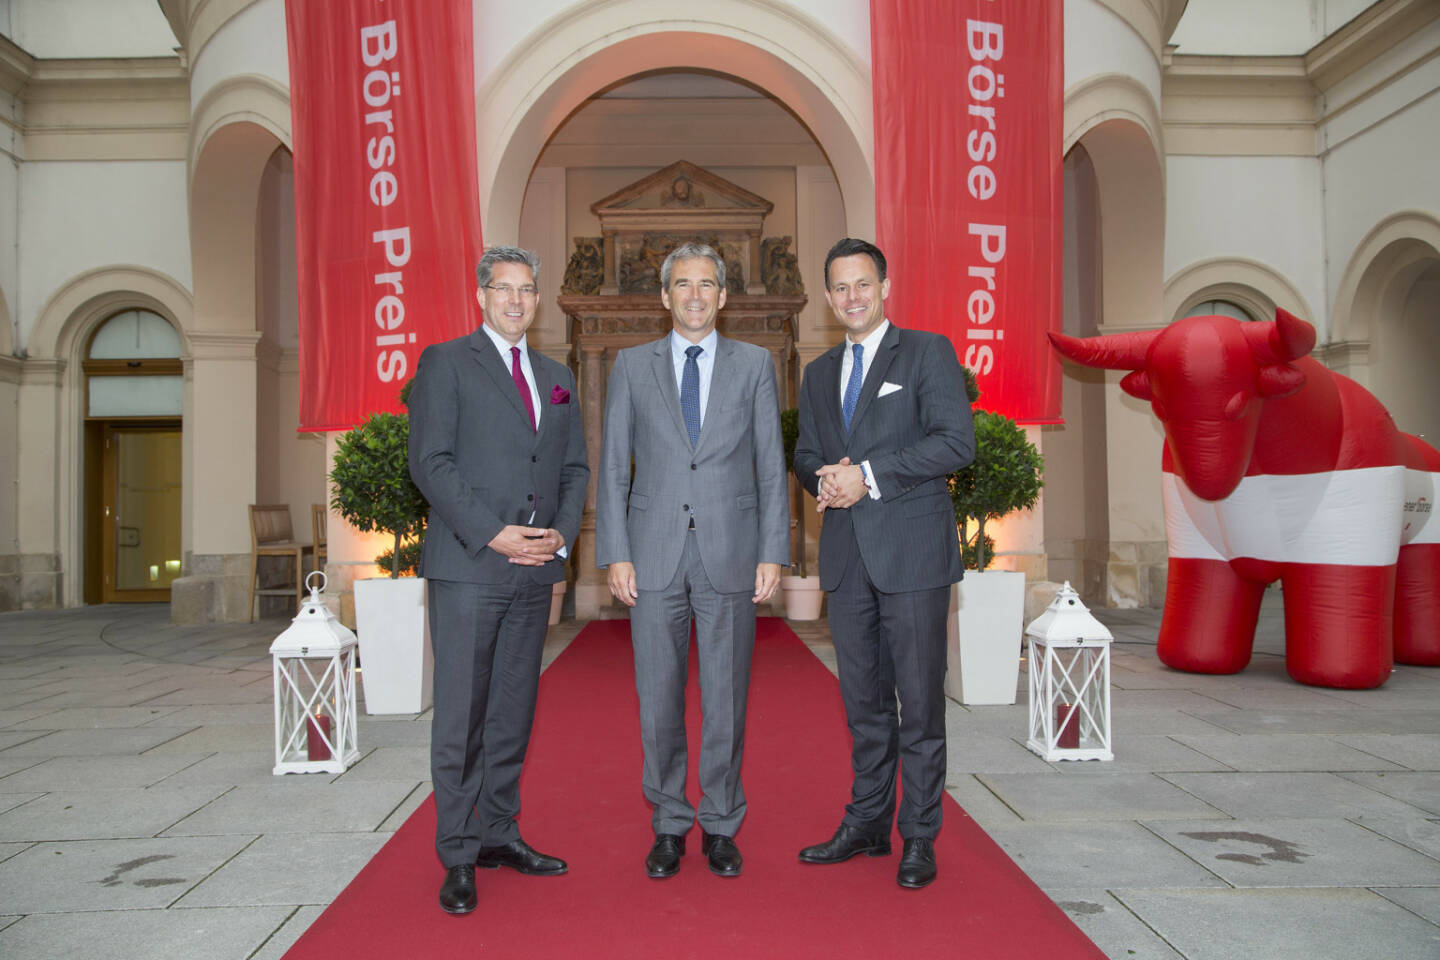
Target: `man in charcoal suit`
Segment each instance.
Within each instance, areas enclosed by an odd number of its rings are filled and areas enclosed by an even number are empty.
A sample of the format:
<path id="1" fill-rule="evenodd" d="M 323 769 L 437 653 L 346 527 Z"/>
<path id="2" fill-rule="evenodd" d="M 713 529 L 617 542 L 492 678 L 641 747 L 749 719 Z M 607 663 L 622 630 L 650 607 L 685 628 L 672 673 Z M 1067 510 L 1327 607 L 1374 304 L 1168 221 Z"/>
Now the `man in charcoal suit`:
<path id="1" fill-rule="evenodd" d="M 961 368 L 950 340 L 936 334 L 897 328 L 884 315 L 889 286 L 883 253 L 871 243 L 846 237 L 831 248 L 825 261 L 827 301 L 847 332 L 846 340 L 806 366 L 801 393 L 794 471 L 824 512 L 819 548 L 821 587 L 829 593 L 828 615 L 852 747 L 852 798 L 832 839 L 799 851 L 802 863 L 837 864 L 858 854 L 889 855 L 891 825 L 896 816 L 896 774 L 904 787 L 897 821 L 905 846 L 896 877 L 900 887 L 920 888 L 934 880 L 937 870 L 933 842 L 940 828 L 946 761 L 943 684 L 946 667 L 946 620 L 950 585 L 962 578 L 962 563 L 946 475 L 974 459 L 973 427 Z"/>
<path id="2" fill-rule="evenodd" d="M 475 867 L 507 866 L 533 876 L 565 873 L 565 861 L 533 851 L 521 838 L 515 819 L 520 807 L 518 782 L 530 735 L 553 584 L 565 578 L 565 554 L 578 533 L 589 473 L 582 425 L 570 370 L 527 346 L 525 334 L 536 314 L 539 260 L 534 253 L 514 247 L 492 247 L 477 266 L 478 296 L 485 322 L 469 335 L 430 346 L 422 354 L 410 395 L 409 463 L 412 477 L 431 505 L 420 570 L 427 584 L 434 667 L 431 765 L 437 812 L 436 851 L 447 872 L 439 896 L 441 908 L 452 914 L 469 913 L 476 906 Z"/>
<path id="3" fill-rule="evenodd" d="M 751 655 L 755 639 L 756 605 L 772 597 L 789 552 L 786 481 L 773 362 L 764 348 L 718 336 L 715 319 L 726 298 L 724 261 L 708 246 L 690 243 L 676 248 L 661 265 L 662 302 L 672 313 L 673 331 L 661 340 L 619 351 L 609 379 L 597 500 L 597 565 L 607 569 L 611 593 L 631 609 L 631 627 L 644 757 L 642 788 L 653 809 L 652 824 L 656 837 L 644 864 L 648 875 L 659 880 L 677 873 L 689 828 L 698 819 L 709 870 L 726 878 L 740 875 L 742 858 L 734 838 L 747 808 L 740 778 Z M 703 719 L 699 763 L 699 811 L 686 797 L 687 752 L 685 693 L 691 619 L 696 626 Z"/>

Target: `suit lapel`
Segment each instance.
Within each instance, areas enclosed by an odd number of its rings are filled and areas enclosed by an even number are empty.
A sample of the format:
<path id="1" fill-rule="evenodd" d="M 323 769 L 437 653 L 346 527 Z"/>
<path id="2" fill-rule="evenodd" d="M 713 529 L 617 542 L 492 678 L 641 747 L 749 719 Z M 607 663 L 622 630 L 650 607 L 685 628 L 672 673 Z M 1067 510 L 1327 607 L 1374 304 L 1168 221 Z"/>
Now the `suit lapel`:
<path id="1" fill-rule="evenodd" d="M 709 393 L 702 416 L 702 426 L 696 445 L 697 453 L 705 442 L 707 434 L 713 433 L 713 414 L 730 406 L 730 400 L 740 389 L 734 343 L 725 337 L 717 335 L 716 351 L 713 360 Z"/>
<path id="2" fill-rule="evenodd" d="M 886 374 L 898 351 L 899 339 L 899 330 L 892 322 L 882 339 L 869 371 L 865 374 L 864 384 L 851 423 L 851 434 L 853 435 L 865 413 L 878 392 Z"/>
<path id="3" fill-rule="evenodd" d="M 502 358 L 487 334 L 481 328 L 470 333 L 469 342 L 472 353 L 481 369 L 492 379 L 494 387 L 524 424 L 530 425 L 530 417 L 524 406 L 508 365 Z"/>
<path id="4" fill-rule="evenodd" d="M 536 412 L 539 419 L 536 441 L 537 445 L 544 434 L 553 427 L 556 418 L 552 410 L 550 399 L 558 382 L 549 359 L 532 350 L 530 354 L 532 371 L 535 377 L 539 405 Z"/>
<path id="5" fill-rule="evenodd" d="M 822 415 L 829 427 L 840 440 L 843 446 L 847 435 L 841 407 L 841 389 L 840 382 L 842 367 L 842 356 L 847 342 L 843 340 L 840 344 L 830 350 L 820 358 L 826 366 L 822 366 L 815 372 L 824 392 L 824 402 L 820 404 Z"/>
<path id="6" fill-rule="evenodd" d="M 671 333 L 655 342 L 652 360 L 652 369 L 663 403 L 669 410 L 675 425 L 687 447 L 689 446 L 689 435 L 684 422 L 671 352 Z"/>

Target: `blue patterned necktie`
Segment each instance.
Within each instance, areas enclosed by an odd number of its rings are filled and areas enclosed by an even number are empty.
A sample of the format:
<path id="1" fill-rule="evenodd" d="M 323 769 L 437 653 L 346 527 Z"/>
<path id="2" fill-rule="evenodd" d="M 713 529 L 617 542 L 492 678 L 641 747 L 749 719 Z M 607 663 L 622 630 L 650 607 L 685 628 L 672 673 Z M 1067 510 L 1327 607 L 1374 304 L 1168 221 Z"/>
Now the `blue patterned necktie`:
<path id="1" fill-rule="evenodd" d="M 848 432 L 859 399 L 864 374 L 863 359 L 863 344 L 852 344 L 853 359 L 852 368 L 846 387 L 842 404 L 842 412 L 845 425 Z"/>
<path id="2" fill-rule="evenodd" d="M 692 450 L 696 447 L 701 427 L 701 419 L 699 389 L 699 375 L 697 358 L 703 351 L 699 345 L 692 345 L 686 349 L 686 361 L 683 369 L 680 395 L 682 411 Z"/>

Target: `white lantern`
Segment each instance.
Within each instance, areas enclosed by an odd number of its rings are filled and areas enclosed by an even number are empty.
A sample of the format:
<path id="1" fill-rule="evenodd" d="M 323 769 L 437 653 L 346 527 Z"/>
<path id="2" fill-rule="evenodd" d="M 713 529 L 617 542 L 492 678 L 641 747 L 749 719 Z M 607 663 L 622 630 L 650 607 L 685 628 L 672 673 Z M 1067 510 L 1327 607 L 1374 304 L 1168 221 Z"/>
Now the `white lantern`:
<path id="1" fill-rule="evenodd" d="M 355 679 L 356 637 L 327 608 L 321 596 L 326 582 L 323 572 L 314 571 L 305 580 L 311 593 L 290 625 L 272 644 L 275 723 L 275 774 L 320 772 L 341 773 L 358 758 Z M 310 581 L 319 576 L 318 587 Z"/>
<path id="2" fill-rule="evenodd" d="M 1110 646 L 1114 635 L 1092 616 L 1067 581 L 1049 607 L 1027 627 L 1029 679 L 1029 733 L 1027 747 L 1048 761 L 1069 760 L 1112 760 L 1110 681 Z"/>

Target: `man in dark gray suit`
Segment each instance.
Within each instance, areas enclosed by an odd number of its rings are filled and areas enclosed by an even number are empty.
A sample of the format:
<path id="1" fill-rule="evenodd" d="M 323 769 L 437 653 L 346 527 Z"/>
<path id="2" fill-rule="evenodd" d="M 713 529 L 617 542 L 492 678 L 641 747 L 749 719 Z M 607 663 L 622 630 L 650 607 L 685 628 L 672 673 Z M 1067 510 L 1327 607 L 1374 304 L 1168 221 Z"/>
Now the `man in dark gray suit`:
<path id="1" fill-rule="evenodd" d="M 565 554 L 578 533 L 589 472 L 579 405 L 570 403 L 575 383 L 568 368 L 528 348 L 525 335 L 536 314 L 539 260 L 533 253 L 510 246 L 487 249 L 476 270 L 484 324 L 467 336 L 430 346 L 422 354 L 410 395 L 410 474 L 431 505 L 420 570 L 427 584 L 434 666 L 431 765 L 437 813 L 436 850 L 447 871 L 440 893 L 441 908 L 452 914 L 468 913 L 476 907 L 475 868 L 507 866 L 535 876 L 565 873 L 565 861 L 533 851 L 521 838 L 515 820 L 520 808 L 518 781 L 529 740 L 553 584 L 565 578 Z"/>
<path id="2" fill-rule="evenodd" d="M 685 694 L 691 620 L 696 626 L 703 719 L 699 765 L 701 843 L 711 872 L 728 877 L 740 875 L 742 858 L 734 839 L 746 808 L 740 773 L 757 605 L 772 597 L 788 555 L 788 507 L 774 368 L 766 349 L 717 335 L 716 317 L 726 298 L 724 261 L 709 246 L 688 243 L 675 249 L 661 266 L 662 302 L 672 312 L 673 332 L 661 340 L 619 351 L 609 378 L 597 501 L 597 565 L 607 569 L 611 592 L 630 609 L 644 760 L 642 790 L 653 807 L 652 826 L 657 837 L 644 864 L 650 877 L 674 876 L 697 810 L 686 797 L 687 752 Z"/>
<path id="3" fill-rule="evenodd" d="M 847 332 L 846 340 L 806 366 L 801 394 L 794 471 L 824 513 L 819 548 L 821 588 L 829 592 L 828 617 L 836 653 L 840 686 L 852 742 L 853 787 L 845 815 L 832 840 L 802 849 L 803 863 L 835 864 L 858 854 L 889 855 L 898 768 L 903 789 L 897 820 L 905 846 L 896 877 L 901 887 L 922 888 L 937 876 L 933 841 L 939 832 L 946 765 L 943 683 L 946 666 L 946 621 L 950 585 L 962 579 L 962 563 L 946 475 L 974 459 L 973 427 L 961 368 L 948 338 L 893 326 L 884 315 L 889 286 L 882 251 L 865 241 L 845 238 L 833 246 L 826 259 L 826 298 Z"/>

